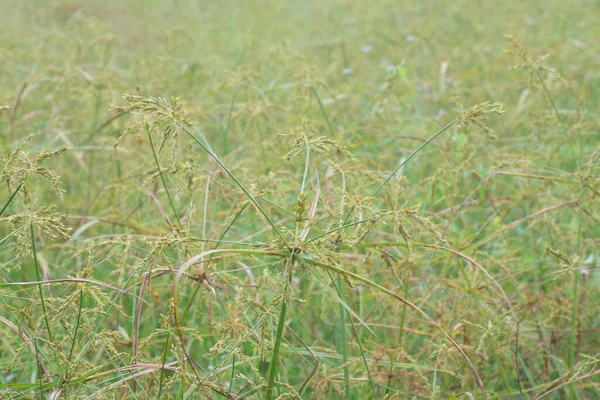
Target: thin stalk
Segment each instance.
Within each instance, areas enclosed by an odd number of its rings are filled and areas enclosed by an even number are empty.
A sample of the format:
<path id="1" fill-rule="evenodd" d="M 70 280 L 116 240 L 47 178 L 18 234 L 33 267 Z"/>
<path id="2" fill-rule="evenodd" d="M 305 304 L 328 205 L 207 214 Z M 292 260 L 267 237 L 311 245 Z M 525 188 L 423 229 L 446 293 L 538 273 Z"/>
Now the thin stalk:
<path id="1" fill-rule="evenodd" d="M 400 323 L 399 336 L 398 340 L 399 346 L 403 346 L 404 332 L 405 325 L 406 319 L 406 315 L 407 307 L 405 303 L 402 306 L 401 318 Z M 404 285 L 404 298 L 408 298 L 410 283 L 410 271 L 411 273 L 410 267 L 407 267 L 406 275 Z"/>
<path id="2" fill-rule="evenodd" d="M 286 248 L 290 249 L 290 248 L 285 238 L 281 232 L 277 227 L 272 221 L 256 200 L 241 183 L 233 174 L 223 163 L 214 152 L 210 149 L 200 140 L 193 134 L 182 124 L 179 122 L 177 122 L 178 126 L 179 126 L 196 142 L 210 155 L 229 176 L 244 193 L 254 205 L 257 209 L 263 216 L 286 247 Z"/>
<path id="3" fill-rule="evenodd" d="M 182 229 L 182 225 L 180 219 L 173 202 L 160 166 L 155 150 L 151 136 L 148 124 L 145 125 L 148 137 L 154 158 L 161 180 L 169 201 L 171 207 L 174 214 L 176 218 L 180 229 Z"/>
<path id="4" fill-rule="evenodd" d="M 524 373 L 531 387 L 535 387 L 537 386 L 533 377 L 533 376 L 530 371 L 526 366 L 527 364 L 523 361 L 525 360 L 520 359 L 521 364 L 524 365 Z"/>
<path id="5" fill-rule="evenodd" d="M 342 361 L 344 365 L 344 374 L 345 394 L 345 398 L 349 400 L 353 397 L 351 396 L 350 383 L 350 379 L 348 363 L 348 351 L 346 335 L 345 330 L 345 309 L 341 302 L 339 305 L 340 332 L 340 343 L 342 350 Z M 342 278 L 339 274 L 338 279 L 338 284 L 337 284 L 340 297 L 342 296 L 341 290 L 342 284 Z M 332 279 L 331 273 L 329 273 Z M 370 380 L 372 385 L 371 378 Z"/>
<path id="6" fill-rule="evenodd" d="M 571 324 L 571 330 L 569 340 L 569 346 L 568 365 L 572 374 L 575 364 L 575 356 L 577 349 L 577 322 L 578 300 L 578 279 L 574 279 L 571 297 L 571 303 L 570 305 L 572 309 Z M 535 69 L 535 73 L 547 96 L 551 104 L 562 131 L 568 143 L 573 159 L 575 160 L 578 172 L 580 169 L 580 164 L 579 159 L 576 155 L 571 139 L 555 104 L 554 100 L 547 87 L 538 69 Z M 578 224 L 577 256 L 580 254 L 581 246 L 581 230 L 582 226 L 581 209 L 583 206 L 583 189 L 579 203 Z M 569 385 L 576 397 L 579 398 L 578 392 L 574 389 L 572 385 Z"/>
<path id="7" fill-rule="evenodd" d="M 162 392 L 163 388 L 163 382 L 165 366 L 167 356 L 169 347 L 170 331 L 167 331 L 167 335 L 165 347 L 162 358 L 162 366 L 159 379 L 159 389 L 157 399 L 161 399 Z"/>
<path id="8" fill-rule="evenodd" d="M 83 297 L 83 289 L 81 289 L 80 292 L 77 319 L 76 317 L 75 326 L 73 330 L 73 337 L 70 348 L 68 357 L 68 361 L 70 365 L 70 363 L 76 342 L 77 334 L 80 323 L 81 314 Z M 65 391 L 65 398 L 69 397 L 68 396 L 68 388 L 69 382 L 67 381 L 64 389 Z M 69 366 L 68 365 L 66 374 L 68 375 Z M 65 376 L 63 376 L 62 379 L 64 381 Z M 81 386 L 79 390 L 81 390 Z M 77 398 L 77 396 L 74 397 Z"/>
<path id="9" fill-rule="evenodd" d="M 205 190 L 204 207 L 203 212 L 202 233 L 202 237 L 206 237 L 207 217 L 208 203 L 210 191 L 210 184 L 211 178 L 210 174 L 207 178 L 206 186 Z M 205 242 L 202 242 L 201 246 L 203 252 L 205 247 Z"/>
<path id="10" fill-rule="evenodd" d="M 457 120 L 455 119 L 435 133 L 418 147 L 403 161 L 391 172 L 388 176 L 374 191 L 371 195 L 373 198 L 377 196 L 381 190 L 395 175 L 400 169 L 404 166 L 417 154 L 425 147 L 443 133 L 457 123 Z M 355 207 L 353 205 L 348 212 L 345 219 L 345 223 L 347 222 Z"/>
<path id="11" fill-rule="evenodd" d="M 314 241 L 331 234 L 349 227 L 357 225 L 373 220 L 380 218 L 380 216 L 374 216 L 357 221 L 349 223 L 346 224 L 330 230 L 318 235 L 313 237 L 305 242 L 305 246 L 306 245 Z"/>
<path id="12" fill-rule="evenodd" d="M 307 141 L 306 146 L 306 152 L 305 165 L 302 182 L 300 193 L 302 194 L 304 192 L 306 183 L 306 178 L 308 174 L 309 165 L 310 157 L 310 147 Z"/>
<path id="13" fill-rule="evenodd" d="M 392 172 L 374 191 L 371 195 L 371 197 L 376 197 L 381 190 L 395 175 L 401 168 L 405 165 L 417 154 L 425 147 L 448 129 L 457 123 L 457 120 L 454 120 L 447 125 L 439 130 L 428 139 L 424 142 L 418 147 L 403 161 L 395 168 Z"/>
<path id="14" fill-rule="evenodd" d="M 474 365 L 468 356 L 455 340 L 436 322 L 426 313 L 413 303 L 384 287 L 362 276 L 343 269 L 337 266 L 324 263 L 305 256 L 299 256 L 302 261 L 318 266 L 322 268 L 348 277 L 363 283 L 381 292 L 394 298 L 409 307 L 436 328 L 446 338 L 465 360 L 468 364 L 479 388 L 483 399 L 487 400 L 487 394 L 482 380 Z"/>
<path id="15" fill-rule="evenodd" d="M 282 302 L 275 340 L 272 357 L 267 388 L 266 399 L 271 400 L 276 376 L 277 374 L 277 363 L 281 345 L 287 307 L 287 294 L 292 276 L 292 271 L 294 259 L 293 256 L 289 262 L 289 274 L 286 280 L 286 283 L 284 287 L 282 298 Z"/>
<path id="16" fill-rule="evenodd" d="M 181 385 L 179 393 L 177 398 L 178 400 L 182 400 L 184 396 L 186 374 L 185 373 L 180 376 L 182 376 L 181 381 Z"/>
<path id="17" fill-rule="evenodd" d="M 22 187 L 22 183 L 17 186 L 17 187 L 10 196 L 8 200 L 1 210 L 0 211 L 0 216 L 1 216 L 12 201 L 17 193 L 20 189 Z"/>
<path id="18" fill-rule="evenodd" d="M 192 367 L 193 372 L 199 380 L 200 378 L 196 370 L 197 367 L 204 371 L 189 355 L 184 345 L 184 338 L 180 315 L 178 311 L 179 305 L 179 294 L 178 290 L 180 282 L 185 275 L 187 271 L 191 266 L 204 261 L 207 256 L 216 253 L 221 253 L 257 255 L 261 255 L 284 256 L 284 254 L 269 250 L 230 249 L 218 249 L 203 252 L 191 258 L 179 266 L 172 283 L 172 299 L 175 305 L 173 312 L 173 316 L 183 353 Z"/>
<path id="19" fill-rule="evenodd" d="M 340 307 L 348 314 L 348 318 L 352 327 L 354 336 L 359 347 L 363 361 L 365 366 L 369 381 L 371 389 L 373 393 L 373 398 L 377 398 L 373 379 L 371 375 L 367 359 L 359 336 L 353 321 L 352 322 L 352 317 L 348 310 L 340 303 Z M 341 273 L 338 277 L 339 287 L 336 283 L 332 275 L 330 270 L 326 270 L 339 297 L 343 300 L 343 295 L 341 289 L 342 285 L 341 280 Z M 349 376 L 346 382 L 346 368 L 344 368 L 345 382 L 347 391 L 345 396 L 348 396 L 350 392 L 349 383 Z M 347 348 L 345 350 L 346 354 L 342 355 L 344 363 L 347 363 L 348 359 Z M 350 396 L 345 398 L 351 398 Z"/>
<path id="20" fill-rule="evenodd" d="M 39 378 L 38 383 L 39 381 L 40 398 L 41 400 L 45 399 L 44 395 L 44 391 L 42 381 L 42 376 L 43 378 L 41 366 L 39 359 L 39 357 L 36 357 L 38 369 Z M 36 355 L 39 355 L 39 349 L 37 345 L 37 339 L 35 338 L 33 339 L 36 352 Z"/>
<path id="21" fill-rule="evenodd" d="M 241 346 L 254 331 L 260 327 L 265 318 L 264 315 L 243 337 L 239 339 L 237 343 L 223 356 L 221 358 L 219 362 L 200 380 L 200 384 L 201 383 L 205 382 L 213 373 L 217 372 L 219 367 L 223 364 L 234 351 Z M 233 380 L 233 374 L 232 377 Z"/>
<path id="22" fill-rule="evenodd" d="M 562 130 L 568 142 L 573 159 L 576 161 L 577 168 L 579 169 L 579 160 L 576 156 L 574 148 L 571 140 L 565 127 L 561 117 L 555 104 L 553 98 L 550 93 L 546 86 L 544 81 L 541 76 L 539 70 L 535 69 L 535 72 L 551 104 L 555 114 L 558 120 Z"/>
<path id="23" fill-rule="evenodd" d="M 235 353 L 232 358 L 232 363 L 230 380 L 229 389 L 228 389 L 231 394 L 232 391 L 233 381 L 235 374 L 235 361 L 236 363 Z"/>
<path id="24" fill-rule="evenodd" d="M 80 323 L 81 314 L 83 298 L 83 289 L 81 289 L 80 292 L 80 296 L 78 310 L 78 314 L 76 320 L 73 334 L 73 338 L 70 349 L 68 358 L 69 362 L 71 360 L 75 345 L 77 336 L 78 330 Z"/>
<path id="25" fill-rule="evenodd" d="M 330 122 L 326 112 L 318 94 L 316 89 L 313 86 L 313 91 L 315 98 L 316 98 L 319 105 L 321 111 L 330 131 L 333 135 L 334 130 Z"/>
<path id="26" fill-rule="evenodd" d="M 224 230 L 221 235 L 219 239 L 216 243 L 215 249 L 218 249 L 224 237 L 231 227 L 246 208 L 248 203 L 246 203 L 238 212 Z M 200 285 L 197 285 L 193 292 L 191 297 L 182 314 L 182 324 L 185 319 L 198 292 L 200 288 Z M 213 255 L 211 254 L 209 261 L 213 259 Z"/>
<path id="27" fill-rule="evenodd" d="M 569 343 L 569 354 L 568 358 L 569 368 L 573 368 L 575 364 L 575 356 L 577 344 L 577 313 L 578 291 L 578 281 L 577 277 L 574 277 L 571 298 L 571 305 L 572 311 L 570 332 Z"/>
<path id="28" fill-rule="evenodd" d="M 232 115 L 236 94 L 234 93 L 232 97 L 231 103 L 230 105 L 227 123 L 225 128 L 222 134 L 223 140 L 223 154 L 227 154 L 228 152 L 228 133 L 230 128 L 230 124 L 232 119 Z"/>
<path id="29" fill-rule="evenodd" d="M 568 363 L 571 373 L 574 373 L 575 363 L 576 363 L 577 343 L 577 328 L 578 322 L 577 318 L 578 314 L 578 287 L 579 277 L 575 272 L 571 299 L 572 314 L 571 319 L 571 329 L 569 341 L 569 352 Z M 582 212 L 584 196 L 584 191 L 582 187 L 581 191 L 578 212 L 578 233 L 576 251 L 577 256 L 581 253 L 582 235 Z M 569 388 L 576 398 L 580 398 L 578 391 L 573 385 L 569 385 Z"/>
<path id="30" fill-rule="evenodd" d="M 32 250 L 34 258 L 34 262 L 37 280 L 38 280 L 38 288 L 41 302 L 42 310 L 44 317 L 46 327 L 50 341 L 54 342 L 52 334 L 50 327 L 46 308 L 43 293 L 42 286 L 40 282 L 41 278 L 37 257 L 35 246 L 35 242 L 33 226 L 32 222 L 30 222 L 30 229 L 32 246 Z"/>

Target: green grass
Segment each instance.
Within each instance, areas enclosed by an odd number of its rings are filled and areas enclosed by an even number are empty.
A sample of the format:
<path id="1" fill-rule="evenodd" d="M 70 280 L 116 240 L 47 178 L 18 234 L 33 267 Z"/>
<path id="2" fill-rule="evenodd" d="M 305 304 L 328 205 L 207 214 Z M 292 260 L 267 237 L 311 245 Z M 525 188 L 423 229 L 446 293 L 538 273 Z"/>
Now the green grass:
<path id="1" fill-rule="evenodd" d="M 429 2 L 220 2 L 35 0 L 5 3 L 0 20 L 0 146 L 2 153 L 0 215 L 0 398 L 119 399 L 123 398 L 342 399 L 388 398 L 591 399 L 600 397 L 600 212 L 600 179 L 598 3 L 586 1 Z"/>

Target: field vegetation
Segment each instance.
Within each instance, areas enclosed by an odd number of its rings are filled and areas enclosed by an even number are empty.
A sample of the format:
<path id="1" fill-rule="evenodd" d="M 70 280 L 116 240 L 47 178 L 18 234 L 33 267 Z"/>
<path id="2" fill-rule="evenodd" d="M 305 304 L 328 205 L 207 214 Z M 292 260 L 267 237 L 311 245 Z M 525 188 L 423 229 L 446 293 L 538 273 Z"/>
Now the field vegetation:
<path id="1" fill-rule="evenodd" d="M 600 399 L 600 30 L 598 1 L 357 1 L 164 1 L 32 0 L 0 2 L 0 393 L 2 399 L 551 399 Z"/>

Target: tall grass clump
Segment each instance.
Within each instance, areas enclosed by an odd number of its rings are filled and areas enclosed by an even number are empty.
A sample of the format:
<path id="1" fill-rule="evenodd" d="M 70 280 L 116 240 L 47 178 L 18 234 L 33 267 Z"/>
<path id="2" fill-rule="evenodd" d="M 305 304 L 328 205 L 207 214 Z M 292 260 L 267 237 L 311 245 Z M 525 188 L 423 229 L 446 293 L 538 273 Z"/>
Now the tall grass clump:
<path id="1" fill-rule="evenodd" d="M 599 341 L 599 171 L 597 69 L 596 25 L 592 13 L 577 12 L 590 5 L 507 1 L 503 6 L 457 2 L 442 7 L 432 2 L 358 2 L 223 4 L 154 1 L 112 4 L 65 0 L 11 4 L 0 34 L 0 180 L 5 192 L 0 204 L 0 398 L 88 399 L 103 398 L 249 399 L 552 398 L 592 399 L 600 396 Z"/>

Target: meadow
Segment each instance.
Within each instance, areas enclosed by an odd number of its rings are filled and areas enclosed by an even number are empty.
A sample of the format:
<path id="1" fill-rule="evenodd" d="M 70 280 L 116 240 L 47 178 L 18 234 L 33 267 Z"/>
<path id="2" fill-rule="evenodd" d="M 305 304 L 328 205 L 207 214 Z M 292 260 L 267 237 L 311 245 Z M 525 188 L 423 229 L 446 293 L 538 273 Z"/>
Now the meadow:
<path id="1" fill-rule="evenodd" d="M 0 11 L 0 399 L 598 399 L 600 393 L 600 2 L 587 0 L 479 1 L 197 1 L 1 0 Z"/>

